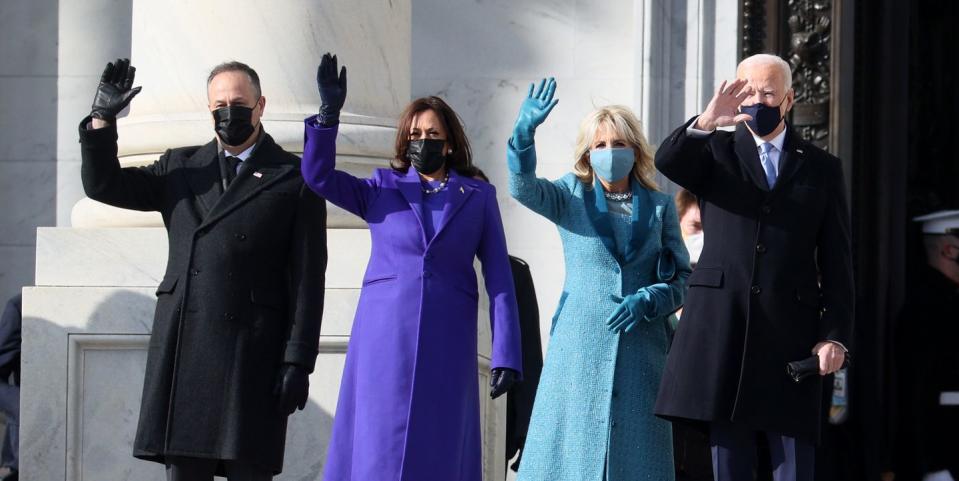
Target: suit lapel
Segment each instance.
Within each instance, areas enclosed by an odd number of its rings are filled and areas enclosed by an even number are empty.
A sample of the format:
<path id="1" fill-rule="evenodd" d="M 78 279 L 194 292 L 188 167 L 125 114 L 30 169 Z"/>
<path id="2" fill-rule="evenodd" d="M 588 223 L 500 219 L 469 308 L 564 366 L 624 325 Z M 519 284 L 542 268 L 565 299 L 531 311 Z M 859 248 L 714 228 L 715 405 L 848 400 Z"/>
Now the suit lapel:
<path id="1" fill-rule="evenodd" d="M 203 228 L 214 223 L 252 198 L 262 190 L 285 177 L 285 175 L 294 170 L 294 166 L 290 164 L 278 164 L 270 162 L 278 148 L 269 135 L 264 135 L 262 143 L 245 162 L 243 167 L 235 179 L 215 204 L 199 228 Z"/>
<path id="2" fill-rule="evenodd" d="M 195 195 L 202 210 L 200 218 L 206 218 L 222 194 L 221 174 L 216 139 L 196 151 L 186 162 L 188 184 Z"/>
<path id="3" fill-rule="evenodd" d="M 406 174 L 396 173 L 400 176 L 397 180 L 397 187 L 401 194 L 406 200 L 410 207 L 419 225 L 420 236 L 423 246 L 427 246 L 427 240 L 425 236 L 424 224 L 422 217 L 422 190 L 420 178 L 416 170 L 409 166 Z"/>
<path id="4" fill-rule="evenodd" d="M 648 190 L 641 185 L 640 182 L 634 180 L 631 182 L 633 195 L 632 200 L 631 236 L 625 251 L 625 259 L 627 263 L 633 261 L 647 241 L 650 241 L 648 233 L 651 231 L 657 220 L 656 210 L 653 205 L 652 198 Z"/>
<path id="5" fill-rule="evenodd" d="M 805 155 L 801 140 L 796 132 L 787 125 L 787 131 L 779 161 L 780 169 L 780 173 L 773 191 L 780 190 L 780 186 L 785 185 L 794 174 L 799 171 L 805 160 Z"/>
<path id="6" fill-rule="evenodd" d="M 453 216 L 455 216 L 463 206 L 475 189 L 471 186 L 465 184 L 456 172 L 451 171 L 449 175 L 449 180 L 447 186 L 447 194 L 446 201 L 440 223 L 431 242 L 436 239 L 450 222 Z"/>
<path id="7" fill-rule="evenodd" d="M 584 189 L 584 202 L 589 220 L 600 237 L 600 239 L 612 257 L 622 264 L 622 260 L 618 253 L 614 235 L 602 186 L 596 175 L 594 175 L 594 183 L 592 189 Z"/>
<path id="8" fill-rule="evenodd" d="M 764 191 L 769 191 L 767 180 L 761 164 L 759 158 L 758 148 L 752 134 L 746 127 L 744 123 L 740 123 L 736 129 L 734 139 L 734 149 L 742 167 L 755 185 Z"/>

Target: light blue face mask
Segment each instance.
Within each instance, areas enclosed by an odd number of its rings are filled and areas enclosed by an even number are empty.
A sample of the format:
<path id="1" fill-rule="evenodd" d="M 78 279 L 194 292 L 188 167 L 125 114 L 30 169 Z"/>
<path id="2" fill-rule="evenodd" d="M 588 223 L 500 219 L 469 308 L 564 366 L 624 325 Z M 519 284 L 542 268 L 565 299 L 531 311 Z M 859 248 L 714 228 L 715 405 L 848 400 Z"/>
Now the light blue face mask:
<path id="1" fill-rule="evenodd" d="M 635 156 L 633 148 L 629 147 L 619 148 L 596 149 L 590 150 L 590 163 L 593 169 L 594 173 L 607 182 L 615 182 L 622 179 L 632 171 L 635 160 Z"/>

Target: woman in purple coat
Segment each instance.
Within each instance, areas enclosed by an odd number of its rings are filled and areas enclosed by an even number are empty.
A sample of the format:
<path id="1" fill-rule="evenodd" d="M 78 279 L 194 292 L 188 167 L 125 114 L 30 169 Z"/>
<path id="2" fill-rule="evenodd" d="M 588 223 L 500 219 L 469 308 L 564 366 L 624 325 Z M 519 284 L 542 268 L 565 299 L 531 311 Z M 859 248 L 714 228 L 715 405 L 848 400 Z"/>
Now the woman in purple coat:
<path id="1" fill-rule="evenodd" d="M 302 172 L 309 187 L 329 201 L 364 219 L 368 223 L 373 246 L 353 325 L 323 480 L 328 481 L 420 481 L 428 479 L 482 481 L 477 370 L 477 283 L 472 261 L 479 257 L 489 298 L 492 333 L 491 396 L 499 396 L 518 380 L 522 368 L 517 306 L 502 224 L 493 186 L 471 178 L 475 174 L 468 143 L 456 113 L 438 97 L 421 98 L 408 105 L 399 122 L 395 156 L 389 169 L 377 169 L 368 180 L 335 169 L 335 143 L 339 113 L 346 96 L 345 67 L 337 77 L 336 58 L 326 54 L 318 70 L 318 81 L 322 104 L 319 115 L 306 120 Z"/>

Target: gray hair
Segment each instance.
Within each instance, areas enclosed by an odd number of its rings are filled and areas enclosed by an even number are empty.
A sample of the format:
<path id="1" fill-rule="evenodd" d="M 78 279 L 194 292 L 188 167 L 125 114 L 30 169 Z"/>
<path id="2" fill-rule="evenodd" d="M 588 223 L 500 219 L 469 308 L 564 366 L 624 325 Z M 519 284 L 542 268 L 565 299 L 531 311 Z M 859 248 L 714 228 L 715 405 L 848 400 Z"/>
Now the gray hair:
<path id="1" fill-rule="evenodd" d="M 792 88 L 792 74 L 790 65 L 780 57 L 772 54 L 756 54 L 746 58 L 740 62 L 737 68 L 737 72 L 743 68 L 749 68 L 762 65 L 773 65 L 779 67 L 782 72 L 785 83 L 785 90 L 787 91 Z"/>

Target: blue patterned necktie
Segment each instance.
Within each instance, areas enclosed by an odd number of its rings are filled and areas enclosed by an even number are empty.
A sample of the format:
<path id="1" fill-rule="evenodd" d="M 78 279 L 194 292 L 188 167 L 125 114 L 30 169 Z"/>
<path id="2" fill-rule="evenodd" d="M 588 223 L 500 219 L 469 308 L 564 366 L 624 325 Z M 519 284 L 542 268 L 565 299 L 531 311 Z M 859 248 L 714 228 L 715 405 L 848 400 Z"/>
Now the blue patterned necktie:
<path id="1" fill-rule="evenodd" d="M 765 142 L 760 145 L 760 157 L 761 163 L 766 176 L 767 183 L 770 189 L 774 188 L 778 176 L 777 167 L 770 154 L 775 148 L 770 142 Z"/>

